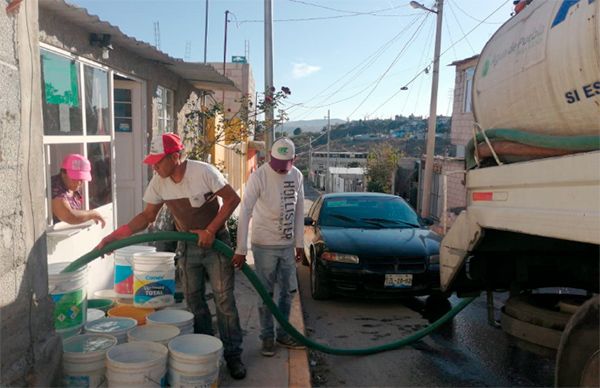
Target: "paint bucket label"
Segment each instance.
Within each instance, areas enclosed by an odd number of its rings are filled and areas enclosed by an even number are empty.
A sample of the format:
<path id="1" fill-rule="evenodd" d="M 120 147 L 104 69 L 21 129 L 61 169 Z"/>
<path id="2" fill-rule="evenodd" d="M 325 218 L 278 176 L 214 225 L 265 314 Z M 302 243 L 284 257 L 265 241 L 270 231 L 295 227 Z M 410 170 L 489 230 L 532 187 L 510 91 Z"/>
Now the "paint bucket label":
<path id="1" fill-rule="evenodd" d="M 135 276 L 134 287 L 135 291 L 134 298 L 134 305 L 143 305 L 157 307 L 170 305 L 174 303 L 175 281 L 173 278 L 167 278 L 163 276 L 149 275 L 144 275 L 139 277 Z"/>
<path id="2" fill-rule="evenodd" d="M 119 294 L 133 294 L 133 271 L 131 265 L 115 265 L 114 284 L 114 291 Z"/>
<path id="3" fill-rule="evenodd" d="M 80 289 L 74 291 L 57 294 L 52 294 L 52 298 L 55 304 L 53 315 L 55 328 L 57 330 L 69 329 L 75 327 L 80 326 L 84 323 L 85 297 L 84 290 Z"/>

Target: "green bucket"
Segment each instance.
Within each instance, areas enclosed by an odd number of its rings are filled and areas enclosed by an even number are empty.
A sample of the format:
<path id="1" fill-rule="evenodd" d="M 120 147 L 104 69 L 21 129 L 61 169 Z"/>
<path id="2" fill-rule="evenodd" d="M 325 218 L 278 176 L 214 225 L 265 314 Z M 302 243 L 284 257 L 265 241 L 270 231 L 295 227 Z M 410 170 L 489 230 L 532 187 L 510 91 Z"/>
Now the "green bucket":
<path id="1" fill-rule="evenodd" d="M 107 312 L 114 305 L 114 301 L 110 299 L 88 299 L 88 306 L 86 307 L 90 308 L 99 309 L 105 312 Z"/>

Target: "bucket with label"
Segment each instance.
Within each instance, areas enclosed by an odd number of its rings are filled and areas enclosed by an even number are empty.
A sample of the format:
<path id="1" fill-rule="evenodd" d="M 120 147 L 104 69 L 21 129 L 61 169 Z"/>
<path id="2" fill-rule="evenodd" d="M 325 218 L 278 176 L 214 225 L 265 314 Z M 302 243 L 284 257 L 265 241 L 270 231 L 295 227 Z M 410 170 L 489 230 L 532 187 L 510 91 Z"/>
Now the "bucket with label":
<path id="1" fill-rule="evenodd" d="M 148 341 L 160 343 L 166 346 L 172 339 L 180 335 L 180 329 L 173 325 L 146 325 L 142 326 L 138 326 L 128 331 L 128 342 L 144 341 Z"/>
<path id="2" fill-rule="evenodd" d="M 106 352 L 111 348 L 117 344 L 117 340 L 114 336 L 102 334 L 84 334 L 74 336 L 64 340 L 63 345 L 63 378 L 64 386 L 71 387 L 97 387 L 104 386 L 106 381 L 105 374 L 106 370 L 105 365 Z"/>
<path id="3" fill-rule="evenodd" d="M 174 304 L 175 284 L 175 268 L 174 259 L 175 253 L 166 252 L 138 253 L 133 255 L 134 259 L 134 305 L 138 307 L 149 307 L 153 308 L 164 307 Z"/>
<path id="4" fill-rule="evenodd" d="M 87 266 L 84 266 L 73 272 L 61 273 L 61 271 L 69 265 L 69 262 L 61 262 L 48 264 L 48 278 L 49 292 L 54 303 L 53 319 L 56 332 L 62 336 L 60 337 L 66 338 L 79 333 L 86 320 L 87 301 L 86 284 Z"/>
<path id="5" fill-rule="evenodd" d="M 109 310 L 107 314 L 110 317 L 126 317 L 135 319 L 139 325 L 146 325 L 146 316 L 156 310 L 152 308 L 145 308 L 137 307 L 130 305 L 117 305 Z"/>
<path id="6" fill-rule="evenodd" d="M 109 387 L 129 387 L 133 386 L 156 387 L 166 386 L 167 359 L 169 351 L 166 346 L 158 343 L 146 341 L 138 341 L 115 346 L 108 351 L 106 355 L 106 363 L 107 369 L 106 374 Z"/>
<path id="7" fill-rule="evenodd" d="M 190 334 L 177 337 L 168 343 L 169 353 L 168 381 L 171 387 L 185 387 L 189 386 L 198 387 L 216 387 L 219 373 L 220 362 L 223 351 L 223 345 L 220 339 L 212 336 L 201 334 Z"/>
<path id="8" fill-rule="evenodd" d="M 182 334 L 192 334 L 194 330 L 194 316 L 190 311 L 171 309 L 164 309 L 147 315 L 146 320 L 146 325 L 173 325 L 179 328 Z"/>
<path id="9" fill-rule="evenodd" d="M 119 295 L 133 295 L 133 255 L 136 253 L 155 252 L 156 248 L 151 246 L 138 245 L 128 246 L 114 251 L 114 291 Z"/>
<path id="10" fill-rule="evenodd" d="M 85 325 L 85 333 L 104 334 L 112 335 L 117 338 L 118 344 L 127 342 L 127 332 L 131 329 L 138 325 L 136 319 L 121 317 L 116 317 L 112 318 L 103 318 L 90 322 Z"/>

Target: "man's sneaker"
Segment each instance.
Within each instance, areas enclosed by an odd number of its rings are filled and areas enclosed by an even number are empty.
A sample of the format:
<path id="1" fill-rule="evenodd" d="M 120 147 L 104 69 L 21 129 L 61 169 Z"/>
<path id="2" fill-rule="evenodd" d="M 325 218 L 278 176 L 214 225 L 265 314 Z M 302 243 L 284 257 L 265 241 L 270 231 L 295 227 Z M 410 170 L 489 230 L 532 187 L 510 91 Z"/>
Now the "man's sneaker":
<path id="1" fill-rule="evenodd" d="M 244 379 L 246 375 L 246 369 L 244 365 L 239 357 L 229 359 L 225 362 L 227 363 L 227 367 L 232 378 L 236 379 L 237 380 Z"/>
<path id="2" fill-rule="evenodd" d="M 280 345 L 290 349 L 305 349 L 305 346 L 295 340 L 291 337 L 285 337 L 283 338 L 277 338 L 276 342 Z"/>
<path id="3" fill-rule="evenodd" d="M 267 357 L 271 357 L 275 355 L 275 346 L 273 338 L 267 338 L 262 341 L 262 346 L 261 353 L 262 355 Z"/>

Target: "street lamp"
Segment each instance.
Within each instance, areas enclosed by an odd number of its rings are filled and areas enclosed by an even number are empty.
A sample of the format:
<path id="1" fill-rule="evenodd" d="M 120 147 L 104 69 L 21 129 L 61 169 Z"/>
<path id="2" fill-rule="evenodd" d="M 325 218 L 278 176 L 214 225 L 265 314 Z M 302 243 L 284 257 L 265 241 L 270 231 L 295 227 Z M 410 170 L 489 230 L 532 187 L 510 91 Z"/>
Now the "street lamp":
<path id="1" fill-rule="evenodd" d="M 439 65 L 442 25 L 443 0 L 437 0 L 437 11 L 426 7 L 422 4 L 412 0 L 410 4 L 413 8 L 425 10 L 437 14 L 436 27 L 436 32 L 431 93 L 430 112 L 428 122 L 428 129 L 426 147 L 426 153 L 425 168 L 423 186 L 421 215 L 427 218 L 430 214 L 430 207 L 431 191 L 433 176 L 433 167 L 435 148 L 436 120 L 437 98 L 439 75 Z"/>

